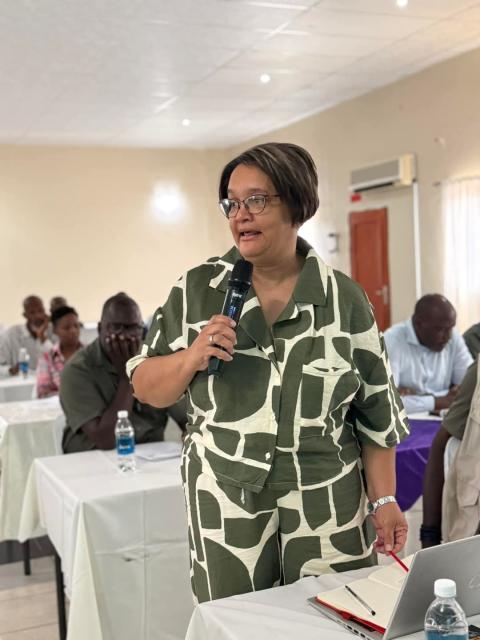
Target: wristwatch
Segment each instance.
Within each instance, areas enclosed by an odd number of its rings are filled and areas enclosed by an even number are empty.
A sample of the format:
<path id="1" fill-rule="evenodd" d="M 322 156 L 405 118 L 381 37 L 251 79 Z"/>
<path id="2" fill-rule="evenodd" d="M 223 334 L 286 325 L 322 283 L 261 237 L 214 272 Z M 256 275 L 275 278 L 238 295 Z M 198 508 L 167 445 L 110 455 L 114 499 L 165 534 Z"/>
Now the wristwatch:
<path id="1" fill-rule="evenodd" d="M 369 501 L 367 505 L 368 515 L 374 515 L 378 509 L 380 507 L 386 504 L 391 503 L 397 503 L 395 496 L 389 495 L 388 496 L 384 496 L 372 502 Z"/>

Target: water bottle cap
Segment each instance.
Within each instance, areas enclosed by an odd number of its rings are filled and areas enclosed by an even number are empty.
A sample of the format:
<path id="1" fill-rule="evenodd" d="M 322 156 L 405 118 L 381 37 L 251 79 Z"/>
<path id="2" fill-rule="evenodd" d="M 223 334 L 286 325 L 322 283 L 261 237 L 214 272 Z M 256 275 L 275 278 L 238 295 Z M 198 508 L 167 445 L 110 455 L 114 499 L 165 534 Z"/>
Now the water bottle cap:
<path id="1" fill-rule="evenodd" d="M 434 583 L 434 592 L 435 596 L 440 597 L 448 598 L 456 596 L 456 584 L 454 580 L 448 579 L 437 579 Z"/>
<path id="2" fill-rule="evenodd" d="M 122 418 L 128 418 L 128 411 L 124 410 L 121 410 L 117 412 L 117 417 L 121 419 Z"/>

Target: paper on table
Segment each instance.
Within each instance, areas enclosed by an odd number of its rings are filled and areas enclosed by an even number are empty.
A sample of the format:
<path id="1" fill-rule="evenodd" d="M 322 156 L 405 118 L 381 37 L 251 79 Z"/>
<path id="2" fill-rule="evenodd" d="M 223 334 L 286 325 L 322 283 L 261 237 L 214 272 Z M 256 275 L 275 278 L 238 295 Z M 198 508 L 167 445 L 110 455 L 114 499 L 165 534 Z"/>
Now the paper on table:
<path id="1" fill-rule="evenodd" d="M 392 564 L 371 573 L 367 578 L 353 581 L 348 585 L 376 612 L 375 616 L 370 615 L 364 607 L 343 587 L 320 593 L 316 597 L 317 601 L 339 612 L 349 614 L 349 616 L 363 623 L 368 623 L 377 628 L 380 627 L 386 630 L 407 573 L 397 564 Z M 404 560 L 405 565 L 410 566 L 413 555 Z"/>
<path id="2" fill-rule="evenodd" d="M 409 419 L 418 420 L 422 420 L 439 421 L 443 420 L 441 415 L 433 415 L 427 412 L 420 412 L 418 413 L 413 413 L 408 415 Z"/>
<path id="3" fill-rule="evenodd" d="M 155 461 L 180 457 L 182 448 L 182 444 L 175 442 L 158 442 L 156 443 L 149 443 L 137 446 L 135 454 L 138 459 L 149 461 Z"/>

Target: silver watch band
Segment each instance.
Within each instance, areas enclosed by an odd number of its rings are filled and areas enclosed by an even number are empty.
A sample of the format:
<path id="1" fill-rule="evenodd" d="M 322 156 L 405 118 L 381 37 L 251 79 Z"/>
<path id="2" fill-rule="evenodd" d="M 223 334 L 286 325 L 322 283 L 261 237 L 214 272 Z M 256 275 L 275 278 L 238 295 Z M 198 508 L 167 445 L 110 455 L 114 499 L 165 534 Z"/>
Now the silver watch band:
<path id="1" fill-rule="evenodd" d="M 395 496 L 391 495 L 381 497 L 374 501 L 368 503 L 368 512 L 371 514 L 375 514 L 379 507 L 389 503 L 397 503 Z"/>

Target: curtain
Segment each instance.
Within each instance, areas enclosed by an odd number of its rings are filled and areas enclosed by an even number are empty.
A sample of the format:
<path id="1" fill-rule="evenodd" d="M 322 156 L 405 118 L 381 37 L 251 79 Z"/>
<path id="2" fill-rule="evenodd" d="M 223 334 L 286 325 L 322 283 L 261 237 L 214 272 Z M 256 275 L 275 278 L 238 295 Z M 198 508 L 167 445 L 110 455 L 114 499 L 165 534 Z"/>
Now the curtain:
<path id="1" fill-rule="evenodd" d="M 457 310 L 457 326 L 462 332 L 475 323 L 480 322 L 480 177 L 474 177 L 442 182 L 441 186 L 442 194 L 442 208 L 444 239 L 444 290 L 446 297 L 450 300 Z"/>

